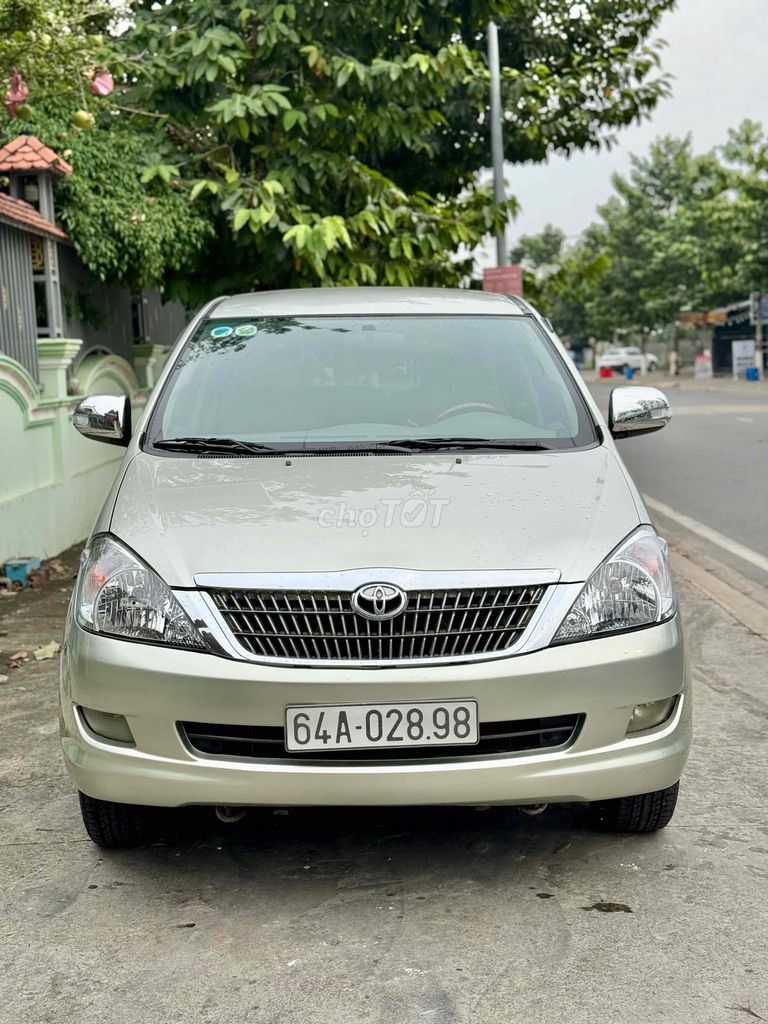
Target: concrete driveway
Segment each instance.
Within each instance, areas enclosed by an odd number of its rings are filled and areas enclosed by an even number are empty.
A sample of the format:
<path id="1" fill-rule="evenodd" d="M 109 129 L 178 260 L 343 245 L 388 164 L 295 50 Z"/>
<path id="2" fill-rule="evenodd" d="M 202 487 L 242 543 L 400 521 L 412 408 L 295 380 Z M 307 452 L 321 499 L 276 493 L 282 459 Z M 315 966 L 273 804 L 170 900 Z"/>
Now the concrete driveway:
<path id="1" fill-rule="evenodd" d="M 681 593 L 695 673 L 697 736 L 677 815 L 666 831 L 651 837 L 608 837 L 587 831 L 579 808 L 556 808 L 529 818 L 512 809 L 254 813 L 237 826 L 222 826 L 210 812 L 193 812 L 179 841 L 134 852 L 103 854 L 86 839 L 57 747 L 56 659 L 21 664 L 0 684 L 0 1019 L 17 1024 L 70 1021 L 79 1024 L 173 1022 L 231 1024 L 481 1024 L 543 1021 L 700 1024 L 768 1020 L 768 643 L 685 582 Z M 63 577 L 36 591 L 0 602 L 2 658 L 60 637 L 70 581 Z"/>

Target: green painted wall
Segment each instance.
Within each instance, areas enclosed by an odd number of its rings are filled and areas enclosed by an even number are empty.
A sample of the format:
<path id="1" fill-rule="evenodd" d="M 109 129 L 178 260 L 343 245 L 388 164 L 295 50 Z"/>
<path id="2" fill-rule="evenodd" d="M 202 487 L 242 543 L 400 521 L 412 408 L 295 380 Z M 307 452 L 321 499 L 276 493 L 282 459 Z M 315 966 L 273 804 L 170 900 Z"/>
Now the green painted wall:
<path id="1" fill-rule="evenodd" d="M 42 389 L 35 383 L 20 364 L 0 353 L 0 565 L 8 558 L 27 555 L 49 557 L 86 538 L 113 481 L 124 450 L 85 439 L 76 432 L 69 419 L 80 397 L 67 395 L 67 371 L 81 346 L 81 341 L 64 339 L 39 339 L 38 351 Z M 89 357 L 77 370 L 82 393 L 130 394 L 136 417 L 145 403 L 146 393 L 130 364 L 117 355 Z"/>

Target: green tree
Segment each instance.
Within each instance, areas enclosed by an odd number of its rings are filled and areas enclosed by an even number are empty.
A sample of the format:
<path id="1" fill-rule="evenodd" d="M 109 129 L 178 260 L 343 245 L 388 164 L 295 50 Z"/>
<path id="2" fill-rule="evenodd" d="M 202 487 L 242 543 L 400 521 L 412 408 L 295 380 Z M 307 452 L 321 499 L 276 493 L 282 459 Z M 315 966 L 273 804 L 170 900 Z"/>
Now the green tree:
<path id="1" fill-rule="evenodd" d="M 746 120 L 736 129 L 731 131 L 725 144 L 717 152 L 721 160 L 720 179 L 721 187 L 717 195 L 705 203 L 703 215 L 710 227 L 708 244 L 701 253 L 700 263 L 702 275 L 709 294 L 721 302 L 742 298 L 752 291 L 768 292 L 768 141 L 761 124 Z"/>
<path id="2" fill-rule="evenodd" d="M 558 264 L 562 256 L 565 245 L 565 235 L 562 230 L 548 223 L 538 234 L 522 235 L 515 246 L 510 250 L 509 257 L 511 264 L 521 263 L 526 271 L 534 272 Z"/>
<path id="3" fill-rule="evenodd" d="M 765 184 L 768 150 L 760 126 L 748 123 L 730 134 L 727 145 L 700 156 L 693 153 L 690 139 L 661 138 L 654 143 L 645 157 L 632 157 L 630 174 L 613 178 L 614 194 L 598 210 L 600 219 L 590 226 L 576 245 L 564 250 L 556 268 L 532 281 L 544 306 L 563 331 L 577 330 L 606 339 L 617 329 L 642 335 L 671 326 L 682 310 L 706 310 L 746 296 L 750 290 L 764 287 L 768 265 L 761 242 L 768 219 L 768 188 Z"/>
<path id="4" fill-rule="evenodd" d="M 94 77 L 103 71 L 112 53 L 109 29 L 120 12 L 119 4 L 93 0 L 0 0 L 0 78 L 3 82 L 0 98 L 5 94 L 12 68 L 16 68 L 29 94 L 25 101 L 0 114 L 0 145 L 23 131 L 33 132 L 73 164 L 73 176 L 56 179 L 57 211 L 81 259 L 98 277 L 137 288 L 164 284 L 167 274 L 184 269 L 213 231 L 208 217 L 190 205 L 188 195 L 170 176 L 156 184 L 142 182 L 143 168 L 158 145 L 153 118 L 138 122 L 116 109 L 111 99 L 99 98 L 94 91 Z"/>
<path id="5" fill-rule="evenodd" d="M 373 26 L 385 48 L 402 40 L 432 53 L 455 39 L 473 56 L 472 73 L 445 83 L 439 106 L 446 119 L 434 138 L 435 158 L 428 170 L 429 189 L 450 192 L 488 162 L 488 91 L 484 58 L 487 22 L 492 17 L 499 26 L 503 105 L 505 109 L 505 158 L 510 162 L 545 161 L 551 153 L 569 154 L 587 148 L 598 149 L 616 142 L 616 131 L 648 113 L 669 90 L 669 79 L 660 72 L 661 41 L 649 41 L 663 14 L 675 5 L 673 0 L 587 0 L 411 0 L 385 6 L 374 3 L 350 3 L 348 16 L 362 32 L 366 47 L 377 44 L 369 29 Z M 410 158 L 407 147 L 394 148 L 389 163 L 406 187 L 424 187 L 425 169 Z"/>
<path id="6" fill-rule="evenodd" d="M 701 276 L 701 254 L 713 232 L 709 215 L 712 201 L 723 191 L 720 164 L 714 155 L 697 156 L 693 154 L 690 139 L 663 138 L 652 144 L 648 157 L 632 157 L 632 169 L 627 177 L 615 176 L 613 183 L 616 194 L 598 210 L 602 221 L 591 230 L 593 244 L 601 247 L 608 257 L 608 266 L 589 304 L 590 316 L 598 333 L 605 334 L 616 326 L 647 331 L 671 322 L 679 310 L 698 307 L 708 300 L 707 287 Z"/>
<path id="7" fill-rule="evenodd" d="M 363 284 L 458 283 L 470 266 L 455 256 L 462 246 L 471 249 L 515 207 L 497 208 L 475 172 L 487 162 L 488 73 L 484 53 L 484 31 L 490 16 L 500 21 L 504 61 L 504 93 L 507 106 L 507 155 L 512 159 L 543 159 L 548 151 L 599 145 L 614 129 L 650 109 L 668 86 L 658 71 L 658 52 L 645 41 L 671 0 L 572 3 L 559 0 L 418 0 L 290 3 L 259 0 L 171 0 L 158 7 L 148 0 L 135 0 L 133 28 L 120 40 L 121 70 L 131 85 L 121 103 L 163 117 L 163 151 L 144 171 L 145 182 L 161 186 L 177 180 L 212 221 L 214 237 L 198 266 L 185 273 L 185 281 L 199 291 L 312 283 Z"/>
<path id="8" fill-rule="evenodd" d="M 73 165 L 73 175 L 54 180 L 57 214 L 83 263 L 99 278 L 137 290 L 153 286 L 164 288 L 170 274 L 181 272 L 200 254 L 213 229 L 209 219 L 189 202 L 188 194 L 175 179 L 142 182 L 143 166 L 157 144 L 152 132 L 120 115 L 114 116 L 107 110 L 96 111 L 96 128 L 83 131 L 72 124 L 72 104 L 65 101 L 39 105 L 24 129 L 33 132 Z M 17 121 L 0 122 L 0 146 L 17 135 Z"/>
<path id="9" fill-rule="evenodd" d="M 16 67 L 30 90 L 27 104 L 31 113 L 40 105 L 52 101 L 68 100 L 80 107 L 86 107 L 86 95 L 92 78 L 103 66 L 109 52 L 107 33 L 110 25 L 120 13 L 119 5 L 95 0 L 0 0 L 0 95 L 6 93 L 12 68 Z"/>
<path id="10" fill-rule="evenodd" d="M 558 251 L 543 244 L 548 239 L 554 243 L 555 233 L 549 225 L 540 236 L 529 236 L 542 243 L 542 247 L 532 246 L 528 267 L 523 257 L 525 294 L 553 323 L 562 336 L 572 341 L 576 346 L 587 341 L 594 330 L 591 304 L 610 265 L 610 259 L 601 242 L 587 232 L 575 245 L 567 245 L 561 232 L 561 244 Z M 534 266 L 534 252 L 541 261 Z"/>
<path id="11" fill-rule="evenodd" d="M 610 144 L 614 129 L 649 111 L 668 87 L 648 37 L 673 0 L 582 0 L 417 0 L 283 3 L 270 0 L 171 0 L 163 4 L 134 0 L 122 10 L 101 0 L 0 0 L 0 77 L 16 66 L 31 89 L 24 124 L 0 119 L 2 140 L 29 129 L 70 158 L 76 173 L 58 184 L 58 209 L 82 258 L 100 276 L 137 286 L 168 281 L 188 299 L 226 289 L 312 283 L 458 283 L 470 267 L 456 253 L 469 250 L 515 208 L 498 209 L 476 173 L 487 162 L 488 74 L 485 58 L 485 29 L 490 16 L 500 22 L 508 159 L 543 159 L 548 152 Z M 119 94 L 103 101 L 90 94 L 93 77 L 107 64 L 116 75 Z M 118 15 L 129 30 L 116 40 L 109 31 Z M 74 129 L 71 117 L 79 107 L 83 114 Z"/>
<path id="12" fill-rule="evenodd" d="M 614 195 L 598 210 L 601 219 L 585 235 L 586 251 L 603 253 L 606 267 L 589 294 L 586 313 L 593 332 L 607 337 L 615 327 L 647 333 L 671 325 L 681 310 L 706 310 L 746 297 L 751 290 L 768 288 L 768 260 L 762 240 L 768 227 L 768 148 L 761 127 L 749 122 L 729 134 L 727 145 L 701 155 L 694 154 L 690 139 L 662 138 L 653 144 L 647 156 L 633 158 L 630 175 L 614 177 Z"/>

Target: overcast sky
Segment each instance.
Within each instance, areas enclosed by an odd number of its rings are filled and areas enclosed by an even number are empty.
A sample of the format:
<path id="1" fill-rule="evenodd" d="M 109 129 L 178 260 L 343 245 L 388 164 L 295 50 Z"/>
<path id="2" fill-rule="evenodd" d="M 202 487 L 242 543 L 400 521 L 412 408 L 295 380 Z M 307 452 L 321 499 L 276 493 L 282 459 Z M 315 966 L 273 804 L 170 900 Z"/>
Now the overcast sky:
<path id="1" fill-rule="evenodd" d="M 663 17 L 658 34 L 669 43 L 663 55 L 663 68 L 673 76 L 672 96 L 659 104 L 651 119 L 621 132 L 619 144 L 609 152 L 576 155 L 570 159 L 555 157 L 548 164 L 507 166 L 508 189 L 517 196 L 523 210 L 508 231 L 508 242 L 513 243 L 520 234 L 538 232 L 548 221 L 560 227 L 570 236 L 575 236 L 595 218 L 595 210 L 611 193 L 611 173 L 627 171 L 630 153 L 644 153 L 654 138 L 663 134 L 684 135 L 691 132 L 696 150 L 705 150 L 724 141 L 728 129 L 748 117 L 768 124 L 768 0 L 679 0 L 677 7 Z M 493 263 L 488 245 L 486 265 Z"/>

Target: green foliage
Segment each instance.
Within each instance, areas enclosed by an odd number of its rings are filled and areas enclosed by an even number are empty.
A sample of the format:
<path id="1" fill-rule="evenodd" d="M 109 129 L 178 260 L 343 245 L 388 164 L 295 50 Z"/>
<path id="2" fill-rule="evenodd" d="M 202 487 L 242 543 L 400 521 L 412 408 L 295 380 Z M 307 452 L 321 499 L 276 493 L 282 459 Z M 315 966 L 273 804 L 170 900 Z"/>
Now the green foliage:
<path id="1" fill-rule="evenodd" d="M 261 0 L 172 0 L 161 5 L 135 0 L 133 28 L 119 41 L 119 56 L 111 62 L 133 83 L 123 102 L 164 118 L 164 145 L 143 171 L 144 181 L 158 188 L 179 176 L 191 202 L 211 219 L 215 236 L 199 265 L 186 275 L 187 284 L 199 291 L 309 284 L 448 284 L 460 282 L 470 266 L 455 254 L 473 247 L 516 207 L 513 200 L 500 210 L 475 174 L 488 161 L 485 28 L 491 15 L 500 22 L 505 65 L 504 94 L 511 111 L 506 133 L 509 158 L 543 158 L 548 150 L 597 145 L 606 132 L 651 108 L 667 86 L 644 40 L 671 1 L 590 0 L 578 5 L 558 0 L 401 0 L 385 5 L 376 0 L 331 4 L 318 0 L 288 3 Z"/>
<path id="2" fill-rule="evenodd" d="M 768 290 L 768 254 L 764 241 L 768 234 L 768 142 L 759 124 L 747 122 L 731 133 L 725 145 L 703 155 L 694 155 L 690 139 L 663 138 L 654 143 L 646 157 L 633 157 L 630 175 L 614 177 L 614 194 L 598 211 L 601 219 L 590 227 L 575 246 L 563 250 L 555 268 L 525 281 L 563 333 L 608 338 L 615 329 L 643 334 L 669 326 L 681 311 L 710 309 L 745 298 L 752 290 Z"/>
<path id="3" fill-rule="evenodd" d="M 509 113 L 505 127 L 507 160 L 544 160 L 551 152 L 566 153 L 616 142 L 616 130 L 633 122 L 654 108 L 660 97 L 668 94 L 669 79 L 660 73 L 660 43 L 648 41 L 664 13 L 674 5 L 674 0 L 591 0 L 575 3 L 558 0 L 518 0 L 493 4 L 500 27 L 500 46 L 503 69 L 503 101 Z M 466 4 L 476 12 L 475 32 L 483 30 L 486 13 L 475 4 Z M 449 0 L 439 5 L 447 10 L 456 6 Z M 470 126 L 465 124 L 459 139 L 465 138 Z"/>
<path id="4" fill-rule="evenodd" d="M 550 267 L 543 277 L 526 279 L 525 286 L 527 296 L 549 317 L 560 332 L 575 341 L 585 341 L 592 335 L 600 333 L 595 323 L 594 299 L 610 269 L 610 257 L 605 251 L 596 251 L 587 244 L 583 242 L 563 252 L 556 268 Z"/>
<path id="5" fill-rule="evenodd" d="M 542 160 L 549 153 L 610 144 L 614 130 L 651 110 L 668 85 L 659 68 L 658 45 L 646 42 L 672 0 L 398 0 L 276 2 L 268 0 L 128 0 L 124 11 L 102 0 L 0 0 L 0 76 L 17 65 L 30 86 L 34 130 L 58 149 L 71 149 L 76 173 L 57 188 L 60 213 L 82 258 L 98 275 L 138 286 L 167 279 L 189 301 L 223 290 L 309 284 L 451 284 L 460 282 L 471 266 L 465 254 L 515 210 L 514 199 L 500 209 L 476 173 L 488 163 L 488 76 L 484 34 L 490 17 L 500 24 L 508 160 Z M 87 94 L 89 78 L 106 63 L 118 79 L 118 92 L 106 102 Z M 98 119 L 93 132 L 71 130 L 74 108 L 83 107 Z M 129 27 L 118 39 L 109 35 L 116 17 Z"/>
<path id="6" fill-rule="evenodd" d="M 768 141 L 761 124 L 746 120 L 735 130 L 730 132 L 726 143 L 719 151 L 722 162 L 718 177 L 719 190 L 702 213 L 711 226 L 709 234 L 712 241 L 702 260 L 702 272 L 709 287 L 723 301 L 734 298 L 742 298 L 752 291 L 768 291 Z"/>
<path id="7" fill-rule="evenodd" d="M 37 113 L 29 128 L 73 165 L 73 175 L 55 180 L 57 212 L 82 261 L 101 279 L 124 284 L 135 290 L 152 286 L 163 287 L 168 271 L 182 271 L 201 249 L 211 230 L 210 222 L 189 204 L 188 196 L 175 180 L 142 183 L 142 172 L 153 137 L 145 130 L 134 129 L 124 117 L 104 113 L 96 131 L 82 132 L 71 125 L 67 104 L 60 104 L 56 112 Z M 0 145 L 15 135 L 15 130 L 0 123 Z"/>
<path id="8" fill-rule="evenodd" d="M 5 93 L 11 68 L 16 66 L 29 87 L 28 119 L 9 119 L 0 108 L 0 145 L 22 131 L 35 133 L 74 166 L 73 176 L 56 179 L 57 212 L 81 259 L 97 276 L 138 289 L 153 285 L 162 286 L 169 271 L 181 271 L 201 248 L 212 228 L 203 213 L 191 207 L 186 192 L 179 188 L 175 168 L 161 164 L 153 175 L 144 170 L 149 154 L 158 149 L 154 122 L 134 123 L 114 109 L 110 99 L 98 99 L 89 92 L 90 79 L 104 67 L 111 53 L 110 25 L 120 13 L 119 4 L 97 0 L 0 0 L 0 95 Z M 78 109 L 87 111 L 96 118 L 96 129 L 83 131 L 73 126 L 73 116 Z"/>
<path id="9" fill-rule="evenodd" d="M 670 322 L 679 310 L 698 307 L 712 298 L 700 272 L 700 247 L 709 233 L 706 209 L 720 188 L 718 166 L 713 157 L 694 157 L 689 139 L 663 138 L 654 143 L 647 158 L 633 158 L 631 171 L 627 179 L 617 176 L 614 180 L 615 195 L 599 211 L 602 221 L 591 233 L 593 246 L 602 249 L 609 258 L 609 266 L 590 304 L 591 318 L 596 328 L 605 333 L 615 326 L 648 330 Z"/>
<path id="10" fill-rule="evenodd" d="M 526 271 L 534 272 L 556 264 L 560 261 L 565 244 L 565 235 L 562 230 L 548 223 L 539 234 L 521 236 L 517 243 L 509 253 L 510 262 L 514 264 L 521 263 Z"/>
<path id="11" fill-rule="evenodd" d="M 85 92 L 93 72 L 100 69 L 108 53 L 105 34 L 110 24 L 120 13 L 119 5 L 95 0 L 0 0 L 0 77 L 4 94 L 12 67 L 17 67 L 30 89 L 29 104 L 33 109 L 52 100 L 68 99 L 81 106 L 85 105 Z"/>

